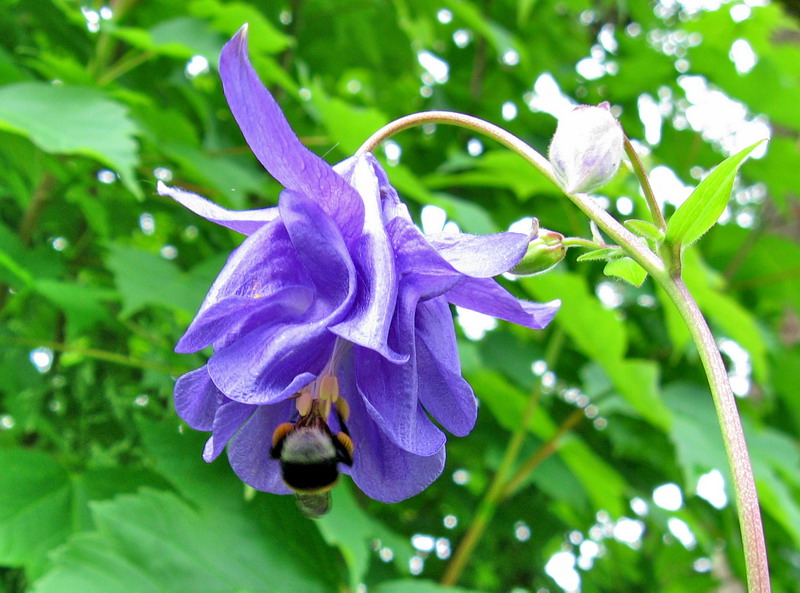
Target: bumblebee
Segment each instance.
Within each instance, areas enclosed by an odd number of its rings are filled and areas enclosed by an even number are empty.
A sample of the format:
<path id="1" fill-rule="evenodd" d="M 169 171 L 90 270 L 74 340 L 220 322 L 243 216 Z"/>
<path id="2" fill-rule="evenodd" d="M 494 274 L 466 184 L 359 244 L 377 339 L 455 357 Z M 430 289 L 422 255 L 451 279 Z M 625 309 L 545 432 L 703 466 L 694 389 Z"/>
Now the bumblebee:
<path id="1" fill-rule="evenodd" d="M 299 418 L 295 422 L 280 424 L 273 434 L 270 456 L 280 461 L 283 482 L 296 493 L 298 508 L 306 517 L 316 518 L 330 511 L 330 491 L 337 482 L 339 475 L 338 463 L 352 466 L 354 446 L 345 424 L 349 410 L 344 399 L 338 398 L 334 407 L 341 431 L 334 435 L 327 423 L 326 418 L 333 402 L 310 398 L 309 394 L 301 394 L 298 399 Z"/>

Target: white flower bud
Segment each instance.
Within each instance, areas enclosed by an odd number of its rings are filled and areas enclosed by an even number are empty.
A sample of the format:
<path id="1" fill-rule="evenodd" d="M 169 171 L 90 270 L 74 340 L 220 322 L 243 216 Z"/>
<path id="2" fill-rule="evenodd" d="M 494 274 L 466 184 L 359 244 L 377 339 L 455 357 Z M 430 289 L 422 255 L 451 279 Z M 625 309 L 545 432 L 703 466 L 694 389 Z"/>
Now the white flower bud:
<path id="1" fill-rule="evenodd" d="M 567 192 L 572 193 L 587 192 L 602 186 L 611 180 L 619 169 L 624 151 L 623 131 L 619 123 L 611 114 L 608 102 L 604 102 L 597 106 L 580 105 L 567 115 L 560 119 L 549 149 L 549 158 L 554 168 L 554 173 Z"/>

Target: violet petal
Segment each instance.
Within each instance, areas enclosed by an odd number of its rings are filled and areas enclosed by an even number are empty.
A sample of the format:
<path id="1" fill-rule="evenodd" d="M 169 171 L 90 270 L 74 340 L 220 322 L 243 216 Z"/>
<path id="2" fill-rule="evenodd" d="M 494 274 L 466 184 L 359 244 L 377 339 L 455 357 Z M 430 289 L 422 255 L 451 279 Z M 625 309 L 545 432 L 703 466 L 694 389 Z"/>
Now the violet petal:
<path id="1" fill-rule="evenodd" d="M 271 327 L 259 327 L 219 351 L 209 360 L 208 367 L 213 381 L 230 399 L 248 404 L 271 404 L 290 397 L 319 374 L 329 359 L 335 342 L 335 336 L 329 332 L 324 320 L 312 323 L 278 324 Z"/>
<path id="2" fill-rule="evenodd" d="M 441 233 L 425 235 L 425 239 L 435 248 L 439 255 L 459 272 L 469 276 L 483 278 L 493 277 L 506 272 L 516 265 L 525 254 L 529 240 L 527 235 L 509 232 L 482 236 L 463 233 Z"/>
<path id="3" fill-rule="evenodd" d="M 383 168 L 371 152 L 364 155 L 364 156 L 372 168 L 378 182 L 384 222 L 388 224 L 392 220 L 397 217 L 401 217 L 409 221 L 412 221 L 406 205 L 400 199 L 396 191 L 389 181 L 388 176 Z"/>
<path id="4" fill-rule="evenodd" d="M 200 196 L 175 187 L 170 187 L 160 181 L 157 184 L 157 192 L 161 195 L 170 197 L 198 215 L 210 221 L 248 236 L 255 232 L 267 222 L 274 219 L 279 215 L 276 207 L 262 209 L 239 211 L 232 211 L 224 208 Z"/>
<path id="5" fill-rule="evenodd" d="M 416 313 L 416 360 L 419 378 L 418 397 L 428 413 L 448 431 L 457 436 L 465 436 L 473 429 L 477 416 L 477 401 L 467 381 L 462 377 L 453 322 L 449 307 L 444 297 L 439 297 L 419 304 Z"/>
<path id="6" fill-rule="evenodd" d="M 364 400 L 364 406 L 372 419 L 386 436 L 398 447 L 413 454 L 426 456 L 433 454 L 443 446 L 446 440 L 445 436 L 430 420 L 420 404 L 417 394 L 417 382 L 416 365 L 412 362 L 399 365 L 391 363 L 370 350 L 356 347 L 354 355 L 358 390 Z"/>
<path id="7" fill-rule="evenodd" d="M 258 408 L 257 406 L 248 405 L 233 401 L 228 401 L 217 409 L 214 419 L 213 428 L 213 433 L 206 443 L 203 454 L 203 457 L 206 462 L 211 462 L 216 459 L 223 450 L 228 442 L 239 429 L 242 425 Z"/>
<path id="8" fill-rule="evenodd" d="M 209 290 L 198 312 L 198 316 L 215 304 L 227 297 L 236 296 L 255 298 L 269 295 L 287 286 L 304 286 L 312 290 L 313 284 L 299 258 L 283 223 L 279 218 L 268 223 L 246 239 L 229 257 L 225 265 Z"/>
<path id="9" fill-rule="evenodd" d="M 331 328 L 333 332 L 349 342 L 372 349 L 395 363 L 405 362 L 408 358 L 393 351 L 387 344 L 387 338 L 395 306 L 397 294 L 397 281 L 395 267 L 395 255 L 383 224 L 379 203 L 379 190 L 376 177 L 369 163 L 363 158 L 358 158 L 354 161 L 347 161 L 348 166 L 344 176 L 355 188 L 365 203 L 365 214 L 363 234 L 355 244 L 354 262 L 357 270 L 358 282 L 353 306 L 344 320 Z"/>
<path id="10" fill-rule="evenodd" d="M 530 302 L 518 299 L 503 288 L 494 279 L 478 279 L 466 277 L 446 293 L 447 300 L 454 305 L 469 309 L 534 329 L 542 329 L 551 321 L 560 306 L 560 301 L 556 300 L 545 303 Z"/>
<path id="11" fill-rule="evenodd" d="M 341 236 L 333 222 L 319 206 L 301 194 L 286 190 L 281 196 L 279 207 L 283 221 L 301 262 L 317 290 L 318 299 L 304 315 L 302 322 L 257 327 L 220 350 L 209 360 L 209 371 L 216 385 L 231 399 L 248 404 L 268 404 L 289 397 L 320 373 L 331 354 L 335 338 L 327 328 L 345 315 L 354 295 L 355 271 Z"/>
<path id="12" fill-rule="evenodd" d="M 279 203 L 281 217 L 298 256 L 316 289 L 318 298 L 329 303 L 332 308 L 339 308 L 340 317 L 344 315 L 345 309 L 355 296 L 355 268 L 341 234 L 334 222 L 317 203 L 302 194 L 286 190 L 282 193 Z M 339 319 L 331 319 L 330 323 L 335 323 Z"/>
<path id="13" fill-rule="evenodd" d="M 230 108 L 250 148 L 269 173 L 285 187 L 314 198 L 337 223 L 348 244 L 359 236 L 363 222 L 363 205 L 355 190 L 336 173 L 327 163 L 304 146 L 291 128 L 277 103 L 264 86 L 249 62 L 247 46 L 247 26 L 245 25 L 224 47 L 220 56 L 219 68 L 225 94 Z"/>
<path id="14" fill-rule="evenodd" d="M 387 232 L 394 248 L 397 260 L 397 269 L 400 277 L 412 273 L 418 273 L 430 275 L 446 275 L 459 276 L 459 272 L 445 260 L 427 240 L 418 228 L 411 221 L 401 217 L 395 217 L 387 226 Z"/>
<path id="15" fill-rule="evenodd" d="M 228 443 L 228 456 L 231 466 L 240 479 L 257 490 L 280 494 L 288 494 L 293 492 L 283 483 L 279 461 L 271 458 L 270 453 L 273 432 L 279 424 L 291 418 L 295 404 L 291 399 L 277 404 L 266 406 L 259 406 Z"/>
<path id="16" fill-rule="evenodd" d="M 398 502 L 418 494 L 433 482 L 443 471 L 445 459 L 445 449 L 444 445 L 431 456 L 420 456 L 412 454 L 395 445 L 382 431 L 368 413 L 360 397 L 349 398 L 351 413 L 348 425 L 355 447 L 353 468 L 341 467 L 342 471 L 351 474 L 356 484 L 365 494 L 373 499 L 389 503 Z M 351 369 L 340 374 L 340 380 L 346 392 L 355 393 L 355 387 Z"/>
<path id="17" fill-rule="evenodd" d="M 181 353 L 196 352 L 225 337 L 227 342 L 255 326 L 267 326 L 299 315 L 308 309 L 313 300 L 313 293 L 309 288 L 302 286 L 289 286 L 261 298 L 230 296 L 216 303 L 195 317 L 191 324 L 176 346 L 175 351 Z"/>
<path id="18" fill-rule="evenodd" d="M 397 446 L 416 455 L 430 456 L 445 444 L 445 436 L 430 420 L 420 404 L 418 396 L 418 378 L 414 348 L 414 323 L 418 297 L 414 291 L 409 290 L 403 292 L 390 332 L 390 341 L 394 347 L 407 349 L 410 356 L 409 362 L 398 365 L 383 359 L 374 352 L 358 347 L 354 349 L 353 362 L 356 385 L 364 400 L 365 408 L 387 437 Z"/>
<path id="19" fill-rule="evenodd" d="M 174 387 L 174 400 L 177 413 L 194 430 L 208 431 L 212 430 L 215 413 L 224 400 L 224 396 L 211 380 L 206 365 L 180 376 Z"/>

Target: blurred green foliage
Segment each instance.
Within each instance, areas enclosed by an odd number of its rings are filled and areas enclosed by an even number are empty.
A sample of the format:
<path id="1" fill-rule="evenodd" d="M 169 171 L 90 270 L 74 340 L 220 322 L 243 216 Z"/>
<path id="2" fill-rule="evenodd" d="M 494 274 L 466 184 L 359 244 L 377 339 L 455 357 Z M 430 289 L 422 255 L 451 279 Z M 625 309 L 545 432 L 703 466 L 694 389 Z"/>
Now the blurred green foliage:
<path id="1" fill-rule="evenodd" d="M 449 440 L 446 473 L 424 493 L 402 504 L 386 505 L 367 500 L 345 480 L 334 493 L 334 512 L 316 523 L 300 517 L 291 498 L 246 491 L 222 459 L 208 466 L 201 459 L 203 436 L 185 429 L 171 407 L 173 378 L 203 363 L 203 354 L 180 357 L 171 351 L 239 236 L 198 218 L 153 191 L 159 177 L 238 210 L 274 204 L 280 189 L 251 156 L 225 104 L 215 68 L 220 47 L 245 22 L 249 22 L 252 61 L 306 144 L 333 163 L 349 155 L 381 124 L 421 109 L 456 109 L 500 124 L 544 152 L 556 122 L 543 106 L 548 81 L 581 103 L 612 102 L 629 136 L 640 141 L 648 166 L 694 187 L 704 171 L 756 140 L 751 131 L 772 130 L 766 156 L 751 158 L 742 169 L 722 220 L 685 252 L 684 276 L 722 345 L 737 390 L 763 508 L 775 592 L 799 592 L 800 575 L 800 255 L 797 196 L 800 185 L 800 25 L 779 3 L 737 1 L 697 10 L 699 3 L 589 0 L 276 0 L 271 2 L 90 0 L 0 0 L 0 593 L 317 592 L 558 591 L 577 575 L 584 593 L 619 591 L 697 592 L 742 590 L 743 563 L 736 516 L 730 500 L 718 509 L 698 494 L 698 478 L 719 469 L 731 494 L 721 439 L 698 356 L 674 308 L 648 279 L 639 288 L 605 275 L 600 261 L 578 262 L 576 249 L 553 272 L 507 285 L 522 297 L 564 300 L 563 308 L 548 331 L 534 332 L 502 324 L 478 341 L 460 336 L 464 369 L 482 403 L 478 426 L 469 437 Z M 418 217 L 426 204 L 439 207 L 466 232 L 502 231 L 526 215 L 565 235 L 592 237 L 585 217 L 517 157 L 462 130 L 441 126 L 394 137 L 400 156 L 387 163 L 390 177 Z M 540 460 L 501 504 L 454 588 L 437 585 L 472 522 L 532 392 L 540 398 L 518 460 Z M 624 170 L 602 193 L 610 212 L 619 218 L 650 218 L 632 173 Z M 653 490 L 664 483 L 680 486 L 683 504 L 670 510 L 654 503 Z M 656 186 L 670 214 L 681 187 Z"/>

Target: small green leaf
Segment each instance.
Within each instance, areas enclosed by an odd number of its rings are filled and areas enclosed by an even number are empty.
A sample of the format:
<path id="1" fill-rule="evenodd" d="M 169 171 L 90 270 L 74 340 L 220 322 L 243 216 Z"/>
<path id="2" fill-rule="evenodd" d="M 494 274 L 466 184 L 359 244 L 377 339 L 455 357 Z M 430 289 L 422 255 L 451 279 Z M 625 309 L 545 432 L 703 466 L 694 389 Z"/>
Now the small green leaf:
<path id="1" fill-rule="evenodd" d="M 624 226 L 634 233 L 642 237 L 656 241 L 662 241 L 664 238 L 664 233 L 652 223 L 642 220 L 634 219 L 624 221 Z"/>
<path id="2" fill-rule="evenodd" d="M 604 273 L 608 276 L 616 276 L 638 287 L 642 285 L 647 276 L 647 272 L 637 263 L 629 257 L 624 257 L 608 261 L 604 269 Z"/>
<path id="3" fill-rule="evenodd" d="M 675 245 L 686 246 L 695 242 L 714 225 L 724 210 L 731 193 L 736 175 L 740 166 L 748 155 L 765 140 L 761 140 L 720 163 L 717 167 L 702 180 L 689 197 L 678 209 L 669 220 L 666 237 L 668 241 Z"/>
<path id="4" fill-rule="evenodd" d="M 611 247 L 607 248 L 602 248 L 593 250 L 580 255 L 577 259 L 578 262 L 604 260 L 610 260 L 618 257 L 622 254 L 622 250 L 617 247 Z"/>

